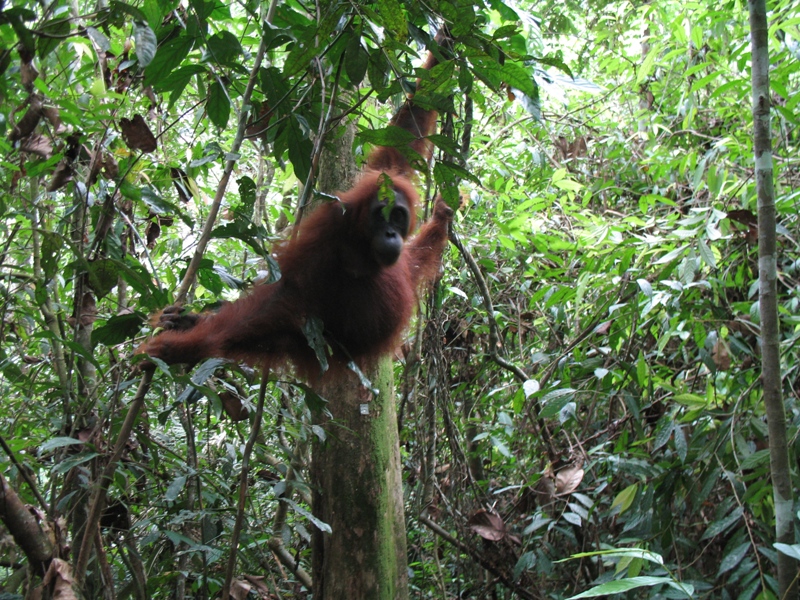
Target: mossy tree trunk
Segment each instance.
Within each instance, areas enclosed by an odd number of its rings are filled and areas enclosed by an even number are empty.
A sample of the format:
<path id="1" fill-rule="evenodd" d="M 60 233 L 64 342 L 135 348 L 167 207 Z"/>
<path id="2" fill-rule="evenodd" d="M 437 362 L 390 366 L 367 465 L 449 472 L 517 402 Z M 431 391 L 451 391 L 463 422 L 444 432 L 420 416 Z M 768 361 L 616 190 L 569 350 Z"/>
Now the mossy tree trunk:
<path id="1" fill-rule="evenodd" d="M 328 401 L 334 419 L 325 422 L 326 441 L 316 441 L 313 454 L 312 477 L 315 491 L 313 499 L 315 515 L 331 527 L 331 534 L 316 531 L 313 550 L 314 597 L 327 600 L 348 599 L 402 599 L 408 597 L 406 546 L 398 434 L 391 360 L 385 357 L 367 375 L 380 393 L 374 395 L 362 385 L 356 377 L 339 378 L 323 386 L 320 392 Z"/>
<path id="2" fill-rule="evenodd" d="M 353 373 L 331 379 L 317 390 L 327 401 L 332 418 L 319 423 L 325 430 L 325 441 L 315 440 L 311 473 L 313 489 L 313 513 L 331 527 L 330 534 L 315 529 L 313 543 L 313 572 L 314 598 L 329 600 L 375 600 L 408 598 L 406 542 L 397 422 L 391 358 L 385 357 L 365 374 L 379 392 L 374 396 Z M 330 193 L 350 187 L 357 175 L 352 155 L 354 124 L 350 123 L 346 132 L 332 141 L 321 155 L 319 179 L 321 191 Z"/>

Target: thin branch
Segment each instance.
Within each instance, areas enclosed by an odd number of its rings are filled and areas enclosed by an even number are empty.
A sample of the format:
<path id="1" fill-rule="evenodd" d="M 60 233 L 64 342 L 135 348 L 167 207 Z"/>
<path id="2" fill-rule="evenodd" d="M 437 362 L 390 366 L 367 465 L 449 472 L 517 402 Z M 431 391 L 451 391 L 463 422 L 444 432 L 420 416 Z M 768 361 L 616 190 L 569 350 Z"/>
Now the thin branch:
<path id="1" fill-rule="evenodd" d="M 498 351 L 502 348 L 497 323 L 494 317 L 494 309 L 492 299 L 486 282 L 474 258 L 465 247 L 456 233 L 451 230 L 449 238 L 459 251 L 466 263 L 481 293 L 487 314 L 487 319 L 489 326 L 489 356 L 497 365 L 511 372 L 522 384 L 530 378 L 521 368 L 502 357 Z M 538 400 L 534 399 L 531 405 L 533 416 L 537 424 L 551 460 L 555 460 L 556 452 L 552 446 L 550 433 L 544 420 L 539 416 L 540 410 Z"/>
<path id="2" fill-rule="evenodd" d="M 467 554 L 482 567 L 494 575 L 510 590 L 527 600 L 536 600 L 537 597 L 524 588 L 519 586 L 479 552 L 471 546 L 463 542 L 451 535 L 428 517 L 421 515 L 417 518 L 436 534 L 463 552 Z"/>
<path id="3" fill-rule="evenodd" d="M 242 459 L 238 502 L 235 522 L 231 537 L 231 544 L 224 585 L 221 596 L 222 600 L 229 600 L 235 570 L 238 546 L 244 519 L 248 488 L 248 481 L 251 455 L 260 431 L 269 372 L 265 370 L 262 375 L 257 406 L 250 435 L 246 444 Z"/>
<path id="4" fill-rule="evenodd" d="M 176 303 L 180 304 L 185 302 L 188 293 L 194 283 L 196 276 L 214 227 L 227 186 L 236 163 L 236 158 L 244 140 L 252 94 L 258 79 L 259 71 L 266 51 L 267 37 L 262 37 L 242 100 L 237 131 L 228 154 L 232 157 L 227 160 L 208 214 L 207 219 L 191 260 L 176 296 Z"/>
<path id="5" fill-rule="evenodd" d="M 144 372 L 135 396 L 131 403 L 115 444 L 115 448 L 106 465 L 98 481 L 98 486 L 91 503 L 86 523 L 86 527 L 75 565 L 75 579 L 80 588 L 83 583 L 90 554 L 95 537 L 94 532 L 98 527 L 107 492 L 117 468 L 118 463 L 129 440 L 135 422 L 144 405 L 145 395 L 149 389 L 153 374 L 152 369 Z"/>
<path id="6" fill-rule="evenodd" d="M 27 469 L 19 461 L 11 448 L 10 448 L 2 435 L 0 435 L 0 445 L 6 453 L 10 460 L 17 468 L 17 470 L 29 487 L 42 508 L 49 514 L 50 512 L 49 505 L 41 494 L 35 482 L 31 477 Z"/>

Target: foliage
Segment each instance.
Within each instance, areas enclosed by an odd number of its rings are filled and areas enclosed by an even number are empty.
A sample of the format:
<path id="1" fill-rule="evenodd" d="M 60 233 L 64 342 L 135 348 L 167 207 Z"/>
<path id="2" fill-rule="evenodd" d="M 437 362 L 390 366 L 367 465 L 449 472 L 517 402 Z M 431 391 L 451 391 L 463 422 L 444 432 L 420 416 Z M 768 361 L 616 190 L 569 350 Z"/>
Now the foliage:
<path id="1" fill-rule="evenodd" d="M 775 553 L 797 551 L 771 545 L 774 519 L 764 413 L 759 391 L 758 291 L 747 19 L 741 3 L 537 3 L 532 6 L 446 2 L 323 3 L 318 14 L 298 2 L 278 3 L 272 19 L 258 2 L 146 2 L 7 4 L 0 13 L 0 179 L 0 263 L 3 318 L 0 326 L 1 474 L 59 533 L 76 559 L 93 494 L 139 383 L 130 358 L 150 330 L 146 317 L 171 302 L 200 236 L 227 160 L 236 159 L 235 174 L 191 293 L 192 306 L 203 309 L 276 272 L 268 248 L 295 213 L 298 188 L 311 189 L 321 133 L 332 135 L 342 114 L 358 120 L 357 155 L 370 143 L 394 144 L 387 116 L 420 75 L 416 98 L 445 115 L 432 182 L 455 198 L 458 181 L 468 199 L 454 226 L 463 246 L 450 248 L 442 281 L 426 303 L 406 360 L 397 364 L 412 589 L 415 597 L 587 597 L 631 590 L 635 597 L 773 598 Z M 243 453 L 258 387 L 249 370 L 209 361 L 190 375 L 160 371 L 110 483 L 99 548 L 89 566 L 86 597 L 214 597 L 223 585 Z M 308 416 L 324 402 L 288 377 L 269 388 L 263 433 L 256 442 L 237 574 L 260 597 L 306 597 L 299 578 L 279 562 L 277 544 L 310 569 L 309 531 L 315 526 L 306 476 L 309 441 L 320 433 Z M 775 3 L 770 18 L 776 192 L 780 226 L 780 297 L 784 382 L 790 439 L 797 450 L 797 265 L 798 29 L 790 1 Z M 429 41 L 431 17 L 445 17 L 455 41 L 454 56 L 426 77 L 413 70 Z M 25 561 L 9 548 L 0 591 L 22 590 L 14 566 Z M 266 54 L 249 104 L 241 102 L 262 41 Z M 469 133 L 467 115 L 474 115 L 469 152 L 456 142 Z M 231 156 L 238 127 L 248 140 Z"/>

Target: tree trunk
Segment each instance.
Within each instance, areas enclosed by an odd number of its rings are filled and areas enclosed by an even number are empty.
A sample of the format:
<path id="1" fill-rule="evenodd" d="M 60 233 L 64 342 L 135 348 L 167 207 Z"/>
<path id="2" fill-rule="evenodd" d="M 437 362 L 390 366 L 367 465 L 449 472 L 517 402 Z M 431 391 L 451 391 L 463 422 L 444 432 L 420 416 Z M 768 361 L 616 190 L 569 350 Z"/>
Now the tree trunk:
<path id="1" fill-rule="evenodd" d="M 331 534 L 315 530 L 313 549 L 314 598 L 328 600 L 378 600 L 403 599 L 408 597 L 406 545 L 401 471 L 391 359 L 385 358 L 367 374 L 379 392 L 376 397 L 361 384 L 355 375 L 339 378 L 322 386 L 320 393 L 327 399 L 334 418 L 325 423 L 326 440 L 315 442 L 312 469 L 314 515 L 331 526 Z"/>
<path id="2" fill-rule="evenodd" d="M 782 398 L 780 356 L 780 337 L 777 309 L 777 270 L 776 215 L 774 196 L 770 122 L 768 32 L 765 0 L 749 0 L 751 39 L 755 169 L 758 202 L 759 270 L 759 301 L 761 325 L 763 394 L 769 429 L 770 461 L 776 521 L 776 542 L 794 544 L 793 513 L 792 509 L 793 499 L 784 407 Z M 779 599 L 797 598 L 797 564 L 794 558 L 778 551 L 778 571 Z"/>
<path id="3" fill-rule="evenodd" d="M 391 359 L 386 357 L 365 374 L 379 392 L 375 397 L 352 372 L 327 382 L 316 391 L 326 400 L 333 419 L 323 422 L 326 441 L 315 440 L 311 470 L 314 515 L 331 527 L 330 534 L 315 528 L 313 542 L 313 572 L 314 598 L 328 600 L 359 600 L 404 599 L 408 597 L 406 542 L 402 485 L 392 365 Z M 354 124 L 349 123 L 345 132 L 327 145 L 320 159 L 319 183 L 321 191 L 330 193 L 350 187 L 358 174 L 352 155 Z"/>

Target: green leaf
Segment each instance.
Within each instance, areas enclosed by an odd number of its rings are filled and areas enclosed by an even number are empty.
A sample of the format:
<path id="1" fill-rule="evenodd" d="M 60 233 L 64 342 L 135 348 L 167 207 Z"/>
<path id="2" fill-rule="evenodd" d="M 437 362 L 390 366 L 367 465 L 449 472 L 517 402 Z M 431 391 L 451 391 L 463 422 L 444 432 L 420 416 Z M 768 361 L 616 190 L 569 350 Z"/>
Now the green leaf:
<path id="1" fill-rule="evenodd" d="M 134 35 L 136 55 L 140 66 L 143 68 L 147 67 L 155 57 L 157 50 L 157 39 L 155 34 L 149 26 L 144 22 L 136 21 L 134 24 Z"/>
<path id="2" fill-rule="evenodd" d="M 754 452 L 742 460 L 740 467 L 741 471 L 755 469 L 761 466 L 768 465 L 769 463 L 769 459 L 770 449 L 762 449 Z"/>
<path id="3" fill-rule="evenodd" d="M 782 543 L 774 543 L 773 545 L 776 549 L 782 553 L 795 559 L 796 560 L 800 561 L 800 544 L 796 544 L 790 545 Z"/>
<path id="4" fill-rule="evenodd" d="M 719 569 L 717 575 L 718 579 L 723 574 L 735 568 L 746 555 L 751 547 L 750 542 L 745 542 L 736 547 L 724 557 L 720 563 Z M 793 557 L 800 561 L 800 546 L 796 546 L 799 554 Z"/>
<path id="5" fill-rule="evenodd" d="M 193 46 L 193 39 L 183 34 L 168 41 L 158 48 L 155 56 L 146 69 L 144 83 L 146 85 L 153 85 L 164 79 L 184 60 L 191 50 Z"/>
<path id="6" fill-rule="evenodd" d="M 657 585 L 668 585 L 684 593 L 687 597 L 691 598 L 694 591 L 693 585 L 685 584 L 681 584 L 674 581 L 668 577 L 661 577 L 642 576 L 608 582 L 592 588 L 580 594 L 572 596 L 566 600 L 575 600 L 581 598 L 589 598 L 611 594 L 617 594 L 642 587 L 651 587 Z"/>
<path id="7" fill-rule="evenodd" d="M 377 9 L 382 19 L 382 26 L 390 32 L 396 40 L 404 40 L 408 35 L 408 29 L 406 17 L 401 5 L 397 0 L 377 0 Z"/>
<path id="8" fill-rule="evenodd" d="M 688 451 L 688 446 L 685 433 L 682 427 L 678 425 L 676 425 L 673 430 L 674 434 L 673 438 L 676 451 L 682 463 L 685 463 Z"/>
<path id="9" fill-rule="evenodd" d="M 61 236 L 55 232 L 49 231 L 43 231 L 41 234 L 41 247 L 40 251 L 41 259 L 41 264 L 44 277 L 48 280 L 52 279 L 58 270 L 58 260 L 63 245 Z"/>
<path id="10" fill-rule="evenodd" d="M 235 65 L 242 55 L 243 51 L 240 43 L 237 37 L 231 31 L 223 30 L 208 39 L 207 46 L 207 50 L 211 60 L 220 65 Z"/>
<path id="11" fill-rule="evenodd" d="M 597 557 L 621 557 L 643 559 L 658 565 L 664 566 L 664 559 L 660 554 L 641 548 L 614 548 L 614 549 L 576 553 L 571 555 L 569 559 L 565 559 L 557 562 L 564 562 L 575 559 Z"/>
<path id="12" fill-rule="evenodd" d="M 179 211 L 172 203 L 168 202 L 161 197 L 157 190 L 149 186 L 145 186 L 141 188 L 141 198 L 146 204 L 152 213 L 158 215 L 173 214 Z"/>
<path id="13" fill-rule="evenodd" d="M 69 456 L 59 462 L 53 466 L 51 473 L 55 475 L 65 474 L 74 468 L 89 461 L 100 455 L 98 452 L 82 452 L 73 456 Z"/>
<path id="14" fill-rule="evenodd" d="M 501 71 L 503 80 L 511 87 L 519 90 L 527 96 L 531 98 L 535 97 L 537 93 L 536 85 L 532 78 L 532 74 L 523 66 L 517 63 L 510 62 L 506 62 L 502 67 Z"/>
<path id="15" fill-rule="evenodd" d="M 296 512 L 310 521 L 321 531 L 325 533 L 331 533 L 332 531 L 330 526 L 316 517 L 309 511 L 285 496 L 281 501 L 287 504 Z"/>
<path id="16" fill-rule="evenodd" d="M 619 512 L 621 513 L 627 510 L 632 504 L 638 491 L 639 485 L 640 484 L 636 483 L 627 487 L 618 494 L 617 495 L 612 503 L 611 508 L 619 506 L 620 508 Z"/>
<path id="17" fill-rule="evenodd" d="M 117 285 L 120 271 L 118 264 L 114 260 L 108 259 L 99 259 L 88 263 L 89 282 L 92 289 L 97 295 L 99 299 L 104 297 Z"/>
<path id="18" fill-rule="evenodd" d="M 653 450 L 656 450 L 664 446 L 669 440 L 671 438 L 674 426 L 674 416 L 666 412 L 659 420 L 655 432 L 653 446 Z"/>
<path id="19" fill-rule="evenodd" d="M 209 87 L 207 103 L 207 109 L 208 115 L 212 123 L 219 129 L 224 129 L 227 125 L 230 114 L 230 100 L 225 90 L 219 81 L 214 81 Z"/>
<path id="20" fill-rule="evenodd" d="M 44 58 L 54 51 L 61 42 L 67 37 L 70 32 L 70 19 L 59 18 L 48 21 L 42 26 L 41 30 L 48 35 L 39 37 L 37 43 L 37 53 L 40 59 Z"/>
<path id="21" fill-rule="evenodd" d="M 317 43 L 328 44 L 334 37 L 334 32 L 344 11 L 348 6 L 344 3 L 334 4 L 335 10 L 324 17 L 317 28 L 309 27 L 297 40 L 286 59 L 283 72 L 286 77 L 291 77 L 308 68 L 311 59 L 321 51 Z"/>
<path id="22" fill-rule="evenodd" d="M 706 407 L 708 403 L 706 399 L 702 397 L 695 394 L 687 393 L 675 395 L 674 400 L 679 403 L 685 406 L 692 408 L 699 408 Z"/>
<path id="23" fill-rule="evenodd" d="M 360 35 L 353 34 L 348 43 L 345 53 L 345 70 L 352 85 L 357 87 L 363 80 L 366 74 L 369 61 L 369 54 L 364 48 L 361 43 Z"/>
<path id="24" fill-rule="evenodd" d="M 216 296 L 218 296 L 223 292 L 223 287 L 221 278 L 213 266 L 209 266 L 207 262 L 203 267 L 199 268 L 197 272 L 197 277 L 198 283 L 210 291 Z"/>
<path id="25" fill-rule="evenodd" d="M 205 73 L 207 69 L 201 65 L 194 64 L 182 66 L 175 69 L 167 76 L 158 80 L 153 83 L 153 90 L 160 93 L 169 92 L 182 91 L 194 75 L 201 73 Z"/>
<path id="26" fill-rule="evenodd" d="M 653 44 L 650 50 L 637 71 L 636 84 L 641 83 L 647 79 L 651 73 L 656 59 L 661 52 L 661 44 Z"/>
<path id="27" fill-rule="evenodd" d="M 55 449 L 71 445 L 82 445 L 85 443 L 75 438 L 64 436 L 60 437 L 54 437 L 42 443 L 38 449 L 38 454 L 41 455 Z"/>
<path id="28" fill-rule="evenodd" d="M 368 67 L 368 72 L 369 82 L 376 91 L 381 91 L 387 88 L 388 74 L 390 70 L 390 65 L 381 48 L 377 48 L 370 53 Z"/>
<path id="29" fill-rule="evenodd" d="M 324 337 L 324 324 L 318 317 L 312 316 L 304 320 L 302 324 L 302 331 L 310 348 L 314 351 L 316 357 L 320 365 L 321 373 L 327 372 L 329 366 L 328 359 L 328 345 Z"/>
<path id="30" fill-rule="evenodd" d="M 306 181 L 311 168 L 311 156 L 313 152 L 313 145 L 306 134 L 301 122 L 296 114 L 292 114 L 289 121 L 289 125 L 286 129 L 289 158 L 294 168 L 295 174 L 300 181 Z"/>
<path id="31" fill-rule="evenodd" d="M 490 59 L 485 59 L 473 62 L 473 73 L 494 91 L 498 91 L 504 82 L 502 69 L 498 63 Z"/>
<path id="32" fill-rule="evenodd" d="M 712 269 L 716 269 L 717 265 L 716 260 L 712 251 L 704 240 L 700 239 L 697 240 L 698 246 L 698 250 L 701 257 L 706 264 L 708 266 Z"/>
<path id="33" fill-rule="evenodd" d="M 110 42 L 106 36 L 96 28 L 87 25 L 86 31 L 87 35 L 98 49 L 104 52 L 110 51 L 111 47 Z"/>
<path id="34" fill-rule="evenodd" d="M 543 407 L 540 414 L 540 418 L 548 418 L 557 415 L 564 406 L 573 399 L 576 390 L 569 388 L 564 388 L 551 391 L 542 397 L 541 403 Z"/>
<path id="35" fill-rule="evenodd" d="M 128 15 L 136 21 L 147 22 L 147 18 L 145 14 L 135 6 L 119 0 L 112 0 L 111 6 L 114 10 Z"/>
<path id="36" fill-rule="evenodd" d="M 358 138 L 363 141 L 377 146 L 390 147 L 401 147 L 406 146 L 417 139 L 415 135 L 408 131 L 398 126 L 391 125 L 383 129 L 365 130 L 358 133 Z"/>
<path id="37" fill-rule="evenodd" d="M 476 20 L 475 9 L 472 3 L 453 1 L 454 2 L 445 1 L 438 5 L 446 22 L 448 22 L 452 35 L 456 37 L 460 37 L 469 33 L 473 26 Z"/>
<path id="38" fill-rule="evenodd" d="M 681 246 L 669 252 L 655 261 L 655 265 L 665 264 L 671 262 L 676 259 L 681 257 L 685 252 L 688 246 Z"/>
<path id="39" fill-rule="evenodd" d="M 729 515 L 719 520 L 712 523 L 705 531 L 701 539 L 703 540 L 710 539 L 725 532 L 742 518 L 743 510 L 741 507 L 736 507 Z"/>
<path id="40" fill-rule="evenodd" d="M 116 315 L 109 318 L 105 325 L 98 327 L 93 330 L 91 339 L 93 348 L 98 344 L 102 344 L 108 347 L 117 345 L 134 338 L 138 333 L 145 320 L 144 316 L 140 313 L 132 313 L 128 314 Z"/>
<path id="41" fill-rule="evenodd" d="M 165 494 L 165 500 L 169 502 L 175 501 L 185 486 L 187 478 L 184 474 L 179 476 L 175 477 L 168 487 Z"/>

